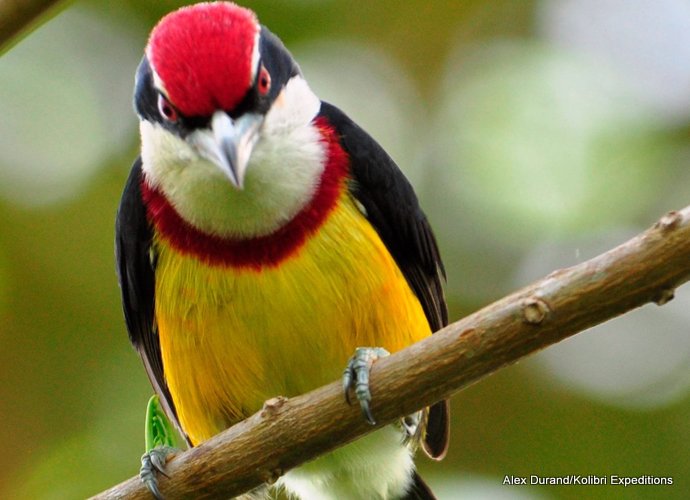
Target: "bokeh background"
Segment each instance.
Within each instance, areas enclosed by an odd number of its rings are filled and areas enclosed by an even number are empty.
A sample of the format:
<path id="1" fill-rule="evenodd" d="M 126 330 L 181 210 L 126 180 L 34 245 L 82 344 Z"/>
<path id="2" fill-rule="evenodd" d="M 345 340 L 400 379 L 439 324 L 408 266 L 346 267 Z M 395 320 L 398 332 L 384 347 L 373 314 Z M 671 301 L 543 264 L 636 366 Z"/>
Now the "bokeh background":
<path id="1" fill-rule="evenodd" d="M 351 1 L 245 1 L 293 52 L 316 93 L 342 107 L 381 142 L 411 179 L 437 232 L 449 275 L 447 294 L 454 320 L 557 268 L 575 264 L 626 240 L 669 210 L 690 204 L 690 3 L 686 0 L 409 0 Z M 137 124 L 131 104 L 133 76 L 151 27 L 159 17 L 183 2 L 82 0 L 69 4 L 0 58 L 0 443 L 0 498 L 80 499 L 137 473 L 142 450 L 144 411 L 151 390 L 140 362 L 128 343 L 121 313 L 113 260 L 113 220 L 123 183 L 138 147 Z M 685 286 L 667 307 L 647 306 L 507 368 L 454 396 L 452 445 L 446 460 L 438 465 L 419 458 L 419 467 L 442 498 L 686 498 L 690 489 L 690 292 Z M 674 486 L 593 487 L 502 486 L 504 475 L 655 475 L 673 478 Z"/>

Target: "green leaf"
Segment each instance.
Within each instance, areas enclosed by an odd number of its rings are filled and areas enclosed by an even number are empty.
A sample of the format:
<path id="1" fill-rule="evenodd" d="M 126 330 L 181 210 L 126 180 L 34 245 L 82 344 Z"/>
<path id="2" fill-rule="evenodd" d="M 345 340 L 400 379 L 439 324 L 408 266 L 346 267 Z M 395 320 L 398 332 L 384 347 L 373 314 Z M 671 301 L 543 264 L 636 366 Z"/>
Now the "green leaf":
<path id="1" fill-rule="evenodd" d="M 170 421 L 165 414 L 163 410 L 157 395 L 153 395 L 148 402 L 146 416 L 145 438 L 146 452 L 150 452 L 154 448 L 168 446 L 166 447 L 178 448 L 176 433 Z"/>

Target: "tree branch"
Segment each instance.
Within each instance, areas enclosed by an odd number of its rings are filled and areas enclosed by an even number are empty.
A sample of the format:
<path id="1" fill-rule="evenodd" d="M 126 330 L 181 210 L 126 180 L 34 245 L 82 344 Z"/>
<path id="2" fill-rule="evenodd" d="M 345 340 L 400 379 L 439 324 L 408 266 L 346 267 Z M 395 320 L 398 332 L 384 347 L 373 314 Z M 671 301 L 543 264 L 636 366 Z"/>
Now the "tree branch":
<path id="1" fill-rule="evenodd" d="M 0 0 L 0 54 L 4 53 L 10 46 L 17 42 L 21 34 L 35 26 L 38 18 L 58 4 L 61 0 Z"/>
<path id="2" fill-rule="evenodd" d="M 690 278 L 690 206 L 679 212 L 670 212 L 648 230 L 620 246 L 582 264 L 552 273 L 543 279 L 449 326 L 432 336 L 404 350 L 376 362 L 371 371 L 372 409 L 379 423 L 375 428 L 366 424 L 358 409 L 344 404 L 340 382 L 335 382 L 304 395 L 290 399 L 276 398 L 266 403 L 264 409 L 208 441 L 174 458 L 167 465 L 170 478 L 160 477 L 161 491 L 170 499 L 183 497 L 210 498 L 235 496 L 264 482 L 274 480 L 287 470 L 452 394 L 501 368 L 545 347 L 651 301 L 661 305 L 671 299 L 675 288 Z M 149 494 L 136 477 L 94 497 L 98 499 L 150 499 Z"/>

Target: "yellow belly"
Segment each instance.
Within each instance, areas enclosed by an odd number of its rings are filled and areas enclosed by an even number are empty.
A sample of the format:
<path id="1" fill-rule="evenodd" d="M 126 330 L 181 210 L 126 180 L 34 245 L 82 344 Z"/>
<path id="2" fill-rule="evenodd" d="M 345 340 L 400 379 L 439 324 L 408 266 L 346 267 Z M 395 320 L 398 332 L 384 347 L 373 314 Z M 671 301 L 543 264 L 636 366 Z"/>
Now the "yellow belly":
<path id="1" fill-rule="evenodd" d="M 197 444 L 260 409 L 265 400 L 278 395 L 295 396 L 337 379 L 357 346 L 381 346 L 394 352 L 431 334 L 421 306 L 375 231 L 345 194 L 325 223 L 296 254 L 275 267 L 259 271 L 207 266 L 192 256 L 182 255 L 161 238 L 155 240 L 158 256 L 156 278 L 156 314 L 165 374 L 181 425 L 193 443 Z"/>

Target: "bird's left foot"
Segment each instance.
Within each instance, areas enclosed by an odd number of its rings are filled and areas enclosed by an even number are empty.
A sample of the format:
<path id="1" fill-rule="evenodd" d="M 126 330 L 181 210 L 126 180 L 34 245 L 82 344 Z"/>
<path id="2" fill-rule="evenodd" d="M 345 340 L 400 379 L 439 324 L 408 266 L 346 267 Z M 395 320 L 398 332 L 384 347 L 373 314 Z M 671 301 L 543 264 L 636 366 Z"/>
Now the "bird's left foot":
<path id="1" fill-rule="evenodd" d="M 355 350 L 354 354 L 349 360 L 342 378 L 345 399 L 348 404 L 351 404 L 349 393 L 350 389 L 354 388 L 355 395 L 360 405 L 363 414 L 367 421 L 372 425 L 376 424 L 370 408 L 371 396 L 369 385 L 369 375 L 373 362 L 382 357 L 391 355 L 386 349 L 378 347 L 360 347 Z"/>
<path id="2" fill-rule="evenodd" d="M 163 497 L 158 487 L 157 473 L 159 473 L 167 477 L 165 470 L 165 465 L 169 458 L 180 452 L 179 449 L 167 446 L 158 446 L 143 455 L 141 459 L 141 466 L 139 474 L 141 480 L 157 500 L 163 500 Z"/>

